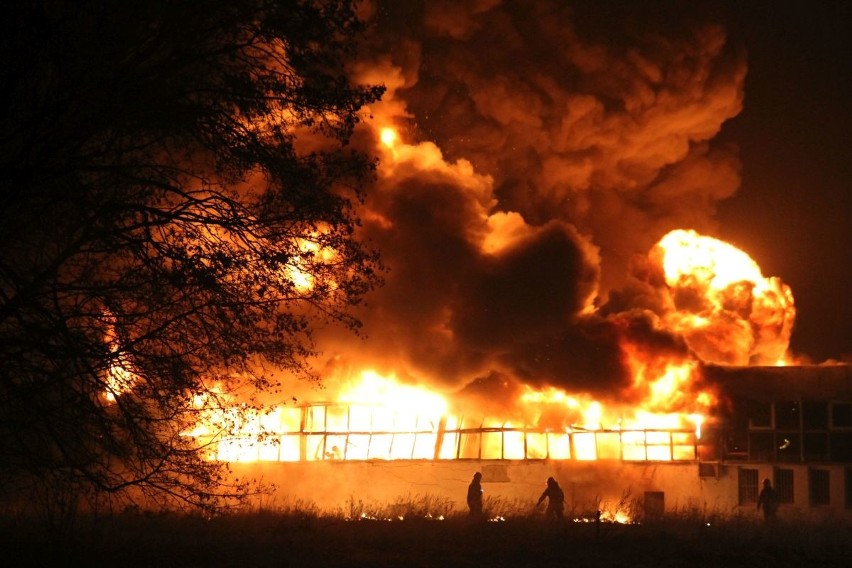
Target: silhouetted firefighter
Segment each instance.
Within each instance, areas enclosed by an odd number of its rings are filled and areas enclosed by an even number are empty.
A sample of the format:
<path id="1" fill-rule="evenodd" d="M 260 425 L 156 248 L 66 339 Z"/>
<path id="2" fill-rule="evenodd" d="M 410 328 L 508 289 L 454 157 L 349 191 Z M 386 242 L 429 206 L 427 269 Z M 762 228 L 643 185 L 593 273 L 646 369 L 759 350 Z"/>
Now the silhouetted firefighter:
<path id="1" fill-rule="evenodd" d="M 564 494 L 556 481 L 552 476 L 547 479 L 547 487 L 541 495 L 537 503 L 538 507 L 545 499 L 549 499 L 545 514 L 548 518 L 552 516 L 560 521 L 563 517 L 564 503 Z"/>
<path id="2" fill-rule="evenodd" d="M 777 493 L 771 484 L 770 480 L 768 478 L 763 481 L 763 487 L 758 497 L 757 506 L 758 510 L 763 509 L 764 519 L 769 521 L 775 518 L 778 506 L 778 498 Z"/>
<path id="3" fill-rule="evenodd" d="M 483 490 L 481 486 L 482 473 L 476 472 L 473 476 L 472 480 L 468 487 L 467 498 L 467 502 L 469 509 L 469 515 L 472 517 L 477 518 L 482 515 L 483 505 Z"/>

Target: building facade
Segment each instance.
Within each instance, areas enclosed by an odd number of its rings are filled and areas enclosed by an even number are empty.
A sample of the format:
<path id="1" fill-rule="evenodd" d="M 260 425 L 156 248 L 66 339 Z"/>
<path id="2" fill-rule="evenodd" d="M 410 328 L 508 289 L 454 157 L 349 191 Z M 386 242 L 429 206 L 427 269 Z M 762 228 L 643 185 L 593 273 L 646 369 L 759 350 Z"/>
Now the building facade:
<path id="1" fill-rule="evenodd" d="M 282 410 L 267 427 L 276 434 L 249 446 L 225 438 L 216 446 L 217 458 L 229 461 L 237 474 L 259 477 L 277 487 L 271 503 L 310 503 L 323 510 L 344 510 L 359 502 L 365 509 L 407 497 L 430 496 L 453 504 L 463 511 L 467 484 L 474 472 L 482 472 L 486 499 L 495 514 L 536 502 L 547 477 L 555 477 L 564 488 L 568 513 L 585 517 L 599 510 L 609 519 L 642 520 L 672 512 L 703 516 L 757 515 L 757 497 L 764 478 L 773 482 L 781 501 L 780 515 L 798 519 L 817 519 L 835 516 L 852 517 L 852 369 L 848 366 L 811 366 L 807 367 L 706 367 L 703 380 L 721 393 L 717 412 L 701 430 L 585 430 L 548 431 L 475 417 L 426 416 L 363 405 L 316 404 Z"/>

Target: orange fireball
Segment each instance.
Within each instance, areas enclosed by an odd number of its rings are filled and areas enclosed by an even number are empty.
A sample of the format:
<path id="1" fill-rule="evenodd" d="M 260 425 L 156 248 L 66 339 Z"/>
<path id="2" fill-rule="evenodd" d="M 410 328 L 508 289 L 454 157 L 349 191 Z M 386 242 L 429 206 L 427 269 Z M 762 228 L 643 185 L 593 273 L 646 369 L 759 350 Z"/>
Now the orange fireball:
<path id="1" fill-rule="evenodd" d="M 748 254 L 725 242 L 690 230 L 675 230 L 664 236 L 655 247 L 668 287 L 671 309 L 663 318 L 664 327 L 681 334 L 692 351 L 704 362 L 728 365 L 784 365 L 795 318 L 795 310 L 792 292 L 779 278 L 765 278 L 758 265 Z"/>

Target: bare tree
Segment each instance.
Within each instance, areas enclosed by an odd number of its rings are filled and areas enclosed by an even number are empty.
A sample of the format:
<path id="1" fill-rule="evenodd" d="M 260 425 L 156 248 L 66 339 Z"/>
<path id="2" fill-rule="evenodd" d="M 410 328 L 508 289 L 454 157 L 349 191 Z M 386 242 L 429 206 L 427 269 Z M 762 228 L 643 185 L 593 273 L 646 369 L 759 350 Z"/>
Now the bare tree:
<path id="1" fill-rule="evenodd" d="M 35 0 L 8 6 L 0 36 L 0 362 L 0 484 L 7 497 L 48 494 L 63 511 L 74 510 L 67 497 L 138 496 L 202 507 L 222 507 L 222 498 L 243 496 L 246 487 L 224 486 L 221 464 L 204 459 L 204 450 L 186 432 L 198 418 L 200 395 L 209 397 L 214 381 L 225 391 L 235 385 L 261 391 L 276 388 L 264 370 L 266 364 L 309 377 L 304 361 L 313 351 L 310 322 L 317 316 L 357 329 L 347 310 L 380 281 L 378 257 L 353 236 L 357 221 L 354 210 L 375 164 L 347 144 L 364 106 L 382 96 L 382 87 L 352 84 L 345 71 L 363 27 L 350 0 L 210 0 L 203 2 L 148 1 L 142 2 Z"/>

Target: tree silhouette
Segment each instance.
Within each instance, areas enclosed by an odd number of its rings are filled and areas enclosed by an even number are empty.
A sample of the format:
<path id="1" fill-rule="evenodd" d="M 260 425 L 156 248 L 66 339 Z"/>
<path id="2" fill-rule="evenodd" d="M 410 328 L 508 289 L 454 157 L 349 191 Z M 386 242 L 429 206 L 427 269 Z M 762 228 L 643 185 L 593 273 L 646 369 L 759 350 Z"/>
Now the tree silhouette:
<path id="1" fill-rule="evenodd" d="M 364 106 L 382 96 L 382 87 L 351 84 L 345 72 L 363 28 L 349 0 L 261 0 L 182 2 L 151 0 L 139 2 L 36 0 L 8 6 L 0 37 L 0 303 L 0 481 L 4 498 L 44 498 L 57 512 L 72 511 L 81 497 L 143 498 L 206 507 L 222 507 L 224 498 L 244 495 L 245 486 L 223 486 L 223 471 L 186 432 L 197 421 L 202 394 L 207 409 L 219 402 L 216 394 L 237 387 L 263 391 L 276 388 L 266 364 L 309 378 L 304 359 L 312 353 L 311 324 L 316 316 L 358 329 L 347 310 L 380 281 L 378 256 L 354 238 L 355 208 L 375 164 L 347 144 Z"/>

